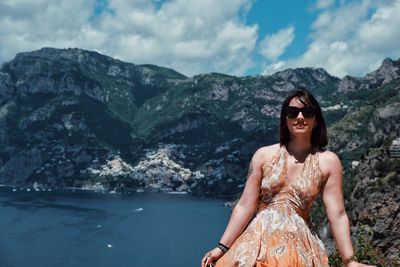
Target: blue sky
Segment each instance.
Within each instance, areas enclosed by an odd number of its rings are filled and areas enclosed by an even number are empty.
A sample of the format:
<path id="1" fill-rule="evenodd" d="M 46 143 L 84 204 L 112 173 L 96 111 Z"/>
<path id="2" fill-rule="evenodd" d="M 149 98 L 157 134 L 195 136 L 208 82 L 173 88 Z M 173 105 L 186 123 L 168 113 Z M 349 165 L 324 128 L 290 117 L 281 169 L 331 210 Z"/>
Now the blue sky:
<path id="1" fill-rule="evenodd" d="M 253 2 L 253 5 L 246 19 L 246 23 L 251 24 L 257 24 L 259 28 L 259 36 L 262 37 L 276 32 L 291 25 L 296 28 L 296 35 L 295 39 L 282 56 L 282 59 L 289 59 L 301 55 L 305 50 L 310 41 L 307 37 L 310 32 L 311 25 L 317 14 L 313 9 L 315 1 L 306 0 L 302 1 L 294 0 L 282 0 L 278 1 L 268 0 L 259 0 Z M 262 72 L 261 66 L 264 60 L 260 55 L 256 54 L 255 59 L 258 64 L 252 69 L 250 71 L 252 75 Z"/>
<path id="2" fill-rule="evenodd" d="M 397 60 L 400 56 L 400 22 L 397 17 L 400 12 L 400 0 L 222 0 L 58 0 L 1 0 L 0 5 L 0 62 L 11 60 L 18 52 L 35 50 L 45 46 L 61 48 L 75 47 L 96 51 L 109 56 L 137 64 L 154 64 L 172 68 L 188 76 L 204 73 L 217 72 L 235 75 L 268 75 L 287 68 L 308 67 L 323 67 L 331 74 L 340 77 L 347 75 L 362 76 L 376 69 L 387 56 Z"/>

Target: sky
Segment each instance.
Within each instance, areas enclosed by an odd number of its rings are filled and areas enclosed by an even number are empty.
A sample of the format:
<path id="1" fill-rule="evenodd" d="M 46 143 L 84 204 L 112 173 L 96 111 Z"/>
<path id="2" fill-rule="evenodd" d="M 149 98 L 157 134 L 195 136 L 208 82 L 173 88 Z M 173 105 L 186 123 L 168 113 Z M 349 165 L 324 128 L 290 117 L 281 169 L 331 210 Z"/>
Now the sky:
<path id="1" fill-rule="evenodd" d="M 288 68 L 310 67 L 326 69 L 330 74 L 341 78 L 347 75 L 362 77 L 368 73 L 377 69 L 385 58 L 389 57 L 395 60 L 400 59 L 400 0 L 199 0 L 0 0 L 0 63 L 12 60 L 18 52 L 32 51 L 44 47 L 67 48 L 78 48 L 95 51 L 111 57 L 136 64 L 152 64 L 172 68 L 187 76 L 215 72 L 239 76 L 269 75 Z"/>

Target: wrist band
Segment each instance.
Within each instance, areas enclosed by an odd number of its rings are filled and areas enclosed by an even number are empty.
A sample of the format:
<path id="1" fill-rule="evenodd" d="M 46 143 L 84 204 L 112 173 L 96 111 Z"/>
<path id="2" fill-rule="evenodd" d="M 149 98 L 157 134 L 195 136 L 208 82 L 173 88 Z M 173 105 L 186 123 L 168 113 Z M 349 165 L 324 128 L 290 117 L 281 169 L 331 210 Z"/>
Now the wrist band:
<path id="1" fill-rule="evenodd" d="M 354 261 L 358 261 L 358 260 L 355 255 L 353 255 L 348 258 L 343 260 L 343 263 L 346 265 L 351 262 Z"/>
<path id="2" fill-rule="evenodd" d="M 230 248 L 221 243 L 219 243 L 217 247 L 222 250 L 223 253 L 226 253 L 229 249 Z"/>

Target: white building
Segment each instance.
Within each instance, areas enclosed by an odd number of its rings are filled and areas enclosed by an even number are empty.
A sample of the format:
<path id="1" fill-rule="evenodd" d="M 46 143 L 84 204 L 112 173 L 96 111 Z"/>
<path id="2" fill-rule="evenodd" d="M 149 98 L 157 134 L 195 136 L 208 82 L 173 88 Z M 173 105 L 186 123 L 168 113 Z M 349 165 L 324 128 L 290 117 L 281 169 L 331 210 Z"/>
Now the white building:
<path id="1" fill-rule="evenodd" d="M 398 139 L 393 140 L 393 141 L 389 149 L 391 159 L 392 158 L 400 158 L 400 137 L 396 138 Z"/>

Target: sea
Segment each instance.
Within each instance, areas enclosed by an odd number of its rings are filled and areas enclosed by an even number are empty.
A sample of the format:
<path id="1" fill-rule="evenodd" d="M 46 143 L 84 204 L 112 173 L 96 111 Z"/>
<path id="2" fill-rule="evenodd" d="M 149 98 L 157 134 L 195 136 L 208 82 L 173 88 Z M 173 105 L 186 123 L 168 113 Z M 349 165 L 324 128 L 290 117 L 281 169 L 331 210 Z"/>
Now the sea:
<path id="1" fill-rule="evenodd" d="M 0 267 L 93 267 L 185 267 L 200 266 L 202 255 L 217 245 L 230 217 L 231 209 L 223 205 L 227 200 L 196 197 L 189 195 L 177 194 L 136 192 L 123 194 L 114 194 L 77 190 L 41 191 L 0 187 Z"/>

